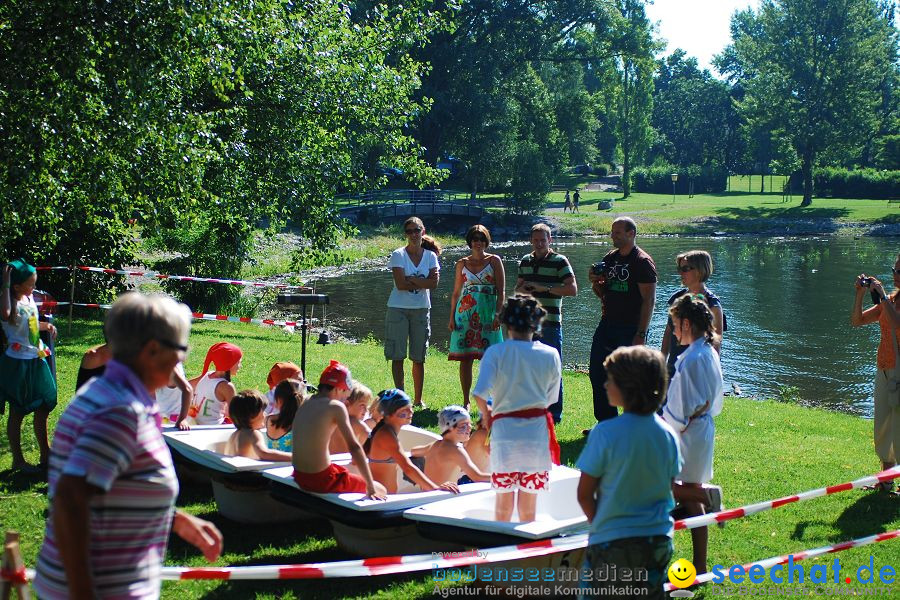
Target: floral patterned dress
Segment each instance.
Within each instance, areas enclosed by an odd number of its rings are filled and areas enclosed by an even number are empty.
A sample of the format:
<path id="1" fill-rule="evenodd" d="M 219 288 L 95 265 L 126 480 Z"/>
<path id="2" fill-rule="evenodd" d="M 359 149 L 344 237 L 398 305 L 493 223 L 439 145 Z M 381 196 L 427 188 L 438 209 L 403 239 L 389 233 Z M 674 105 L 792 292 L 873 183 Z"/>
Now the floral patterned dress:
<path id="1" fill-rule="evenodd" d="M 455 327 L 451 334 L 449 359 L 458 361 L 481 358 L 488 347 L 503 341 L 501 330 L 492 328 L 496 310 L 498 289 L 495 284 L 493 269 L 489 261 L 478 273 L 473 273 L 464 264 L 462 272 L 466 279 L 461 291 L 453 316 Z"/>

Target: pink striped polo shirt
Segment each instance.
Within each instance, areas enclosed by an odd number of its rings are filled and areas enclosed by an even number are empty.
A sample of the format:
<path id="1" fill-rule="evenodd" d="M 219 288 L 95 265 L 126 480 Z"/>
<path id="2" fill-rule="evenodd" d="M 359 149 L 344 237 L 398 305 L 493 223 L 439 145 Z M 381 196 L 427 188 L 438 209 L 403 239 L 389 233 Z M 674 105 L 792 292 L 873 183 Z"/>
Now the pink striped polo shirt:
<path id="1" fill-rule="evenodd" d="M 104 492 L 93 496 L 90 503 L 90 559 L 96 598 L 158 598 L 160 591 L 160 571 L 172 522 L 174 504 L 178 488 L 171 457 L 161 434 L 158 407 L 132 370 L 117 361 L 110 361 L 102 377 L 92 379 L 70 403 L 59 420 L 52 445 L 49 466 L 49 496 L 51 504 L 42 548 L 39 556 L 34 587 L 41 599 L 63 599 L 69 597 L 64 570 L 56 543 L 53 522 L 53 498 L 61 474 L 81 477 Z"/>

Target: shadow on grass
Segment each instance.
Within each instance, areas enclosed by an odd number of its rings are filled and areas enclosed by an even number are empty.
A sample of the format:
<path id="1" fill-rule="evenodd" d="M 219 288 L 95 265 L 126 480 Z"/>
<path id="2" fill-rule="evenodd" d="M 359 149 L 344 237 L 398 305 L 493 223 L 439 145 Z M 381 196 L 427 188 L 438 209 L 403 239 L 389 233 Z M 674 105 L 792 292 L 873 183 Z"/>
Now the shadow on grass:
<path id="1" fill-rule="evenodd" d="M 414 413 L 412 423 L 414 426 L 422 428 L 437 427 L 438 423 L 438 410 L 432 406 L 429 407 L 422 410 L 417 409 Z"/>
<path id="2" fill-rule="evenodd" d="M 840 541 L 862 537 L 874 534 L 883 530 L 882 523 L 888 523 L 900 517 L 900 498 L 883 492 L 863 491 L 854 491 L 860 495 L 854 503 L 845 509 L 838 517 L 835 522 L 836 527 L 841 531 Z"/>
<path id="3" fill-rule="evenodd" d="M 800 219 L 836 219 L 848 216 L 851 211 L 841 208 L 823 208 L 809 207 L 803 208 L 796 205 L 780 207 L 754 206 L 745 208 L 739 207 L 728 207 L 715 209 L 715 214 L 722 217 L 742 220 L 749 219 L 770 219 L 777 218 Z"/>
<path id="4" fill-rule="evenodd" d="M 0 472 L 0 479 L 3 483 L 0 489 L 5 494 L 9 493 L 16 494 L 28 492 L 39 495 L 47 494 L 48 486 L 43 474 L 27 474 L 17 470 L 8 469 Z"/>
<path id="5" fill-rule="evenodd" d="M 574 464 L 585 445 L 587 437 L 580 436 L 576 439 L 568 440 L 564 441 L 560 441 L 561 457 L 561 464 Z"/>

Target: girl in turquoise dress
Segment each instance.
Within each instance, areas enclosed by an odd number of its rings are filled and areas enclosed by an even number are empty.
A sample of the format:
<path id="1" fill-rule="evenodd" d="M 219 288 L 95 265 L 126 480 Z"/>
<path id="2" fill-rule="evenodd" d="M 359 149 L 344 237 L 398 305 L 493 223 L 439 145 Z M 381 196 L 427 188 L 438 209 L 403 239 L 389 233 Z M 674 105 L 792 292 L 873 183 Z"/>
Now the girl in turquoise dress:
<path id="1" fill-rule="evenodd" d="M 463 396 L 463 407 L 469 407 L 473 360 L 481 358 L 489 346 L 503 341 L 499 320 L 499 314 L 505 299 L 505 272 L 500 256 L 485 253 L 491 239 L 488 229 L 482 225 L 478 224 L 470 228 L 466 235 L 466 241 L 472 253 L 456 263 L 454 290 L 450 302 L 451 315 L 447 326 L 451 332 L 449 360 L 460 361 L 460 380 Z"/>

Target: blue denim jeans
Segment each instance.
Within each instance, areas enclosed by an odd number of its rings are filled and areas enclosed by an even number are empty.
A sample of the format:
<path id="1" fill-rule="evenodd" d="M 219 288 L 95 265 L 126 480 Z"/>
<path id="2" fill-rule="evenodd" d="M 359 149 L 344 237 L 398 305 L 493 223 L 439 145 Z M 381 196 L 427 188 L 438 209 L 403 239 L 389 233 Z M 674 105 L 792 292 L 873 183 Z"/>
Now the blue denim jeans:
<path id="1" fill-rule="evenodd" d="M 637 325 L 617 325 L 601 320 L 594 334 L 591 348 L 589 370 L 589 374 L 592 386 L 593 397 L 594 415 L 598 422 L 618 416 L 618 408 L 610 406 L 605 387 L 607 374 L 602 362 L 618 347 L 631 345 L 637 330 Z"/>
<path id="2" fill-rule="evenodd" d="M 559 355 L 562 363 L 562 331 L 561 326 L 549 325 L 543 325 L 540 334 L 538 341 L 555 349 Z M 560 423 L 562 418 L 563 402 L 563 384 L 561 378 L 560 383 L 558 401 L 550 406 L 549 410 L 556 424 Z"/>

